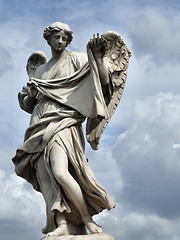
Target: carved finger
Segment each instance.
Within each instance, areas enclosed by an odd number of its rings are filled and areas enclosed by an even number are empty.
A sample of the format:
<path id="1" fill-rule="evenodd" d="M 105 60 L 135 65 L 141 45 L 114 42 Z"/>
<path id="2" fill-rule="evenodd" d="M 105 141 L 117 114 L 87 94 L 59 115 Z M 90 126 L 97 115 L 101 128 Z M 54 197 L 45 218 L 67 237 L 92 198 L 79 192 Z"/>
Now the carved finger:
<path id="1" fill-rule="evenodd" d="M 93 41 L 94 46 L 98 45 L 97 44 L 97 38 L 94 38 Z"/>
<path id="2" fill-rule="evenodd" d="M 92 39 L 90 39 L 88 43 L 88 44 L 91 48 L 92 44 Z"/>
<path id="3" fill-rule="evenodd" d="M 97 37 L 96 42 L 98 46 L 100 44 L 100 40 L 99 33 L 97 33 Z"/>
<path id="4" fill-rule="evenodd" d="M 23 86 L 23 87 L 22 91 L 27 93 L 28 91 L 26 86 Z"/>

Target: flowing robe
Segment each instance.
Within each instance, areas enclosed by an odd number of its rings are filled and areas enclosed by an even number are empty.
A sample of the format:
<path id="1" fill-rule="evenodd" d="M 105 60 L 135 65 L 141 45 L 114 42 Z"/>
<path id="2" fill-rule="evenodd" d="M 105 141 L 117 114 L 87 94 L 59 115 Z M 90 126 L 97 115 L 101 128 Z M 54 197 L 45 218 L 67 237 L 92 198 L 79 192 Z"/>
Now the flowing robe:
<path id="1" fill-rule="evenodd" d="M 51 75 L 49 79 L 41 79 L 33 78 L 29 81 L 35 86 L 38 91 L 36 104 L 33 107 L 30 125 L 25 134 L 24 142 L 17 150 L 16 155 L 13 159 L 16 173 L 31 183 L 34 189 L 42 193 L 46 203 L 46 207 L 47 221 L 46 226 L 43 230 L 43 234 L 54 230 L 57 226 L 55 220 L 55 213 L 58 211 L 64 215 L 69 223 L 78 224 L 83 222 L 77 210 L 53 175 L 50 162 L 50 152 L 54 144 L 59 144 L 64 150 L 67 155 L 69 162 L 69 171 L 79 185 L 81 189 L 87 204 L 88 210 L 91 216 L 100 212 L 104 209 L 110 209 L 114 207 L 114 202 L 105 190 L 96 179 L 88 164 L 84 151 L 84 138 L 81 125 L 85 118 L 106 118 L 108 113 L 106 107 L 96 64 L 91 51 L 88 50 L 89 62 L 83 54 L 74 52 L 68 54 L 68 55 L 58 67 L 61 70 L 54 76 Z M 21 107 L 26 110 L 22 103 L 20 103 Z"/>

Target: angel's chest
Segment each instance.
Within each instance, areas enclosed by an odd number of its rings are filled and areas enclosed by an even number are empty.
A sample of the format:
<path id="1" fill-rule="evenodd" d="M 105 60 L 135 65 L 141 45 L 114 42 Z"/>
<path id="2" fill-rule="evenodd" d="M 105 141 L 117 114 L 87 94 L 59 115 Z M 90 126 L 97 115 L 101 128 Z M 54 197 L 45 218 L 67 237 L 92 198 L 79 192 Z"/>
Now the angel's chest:
<path id="1" fill-rule="evenodd" d="M 75 70 L 74 66 L 71 61 L 63 61 L 62 63 L 58 63 L 53 65 L 46 69 L 45 70 L 42 74 L 41 77 L 41 79 L 50 79 L 61 78 L 69 76 L 75 72 Z"/>

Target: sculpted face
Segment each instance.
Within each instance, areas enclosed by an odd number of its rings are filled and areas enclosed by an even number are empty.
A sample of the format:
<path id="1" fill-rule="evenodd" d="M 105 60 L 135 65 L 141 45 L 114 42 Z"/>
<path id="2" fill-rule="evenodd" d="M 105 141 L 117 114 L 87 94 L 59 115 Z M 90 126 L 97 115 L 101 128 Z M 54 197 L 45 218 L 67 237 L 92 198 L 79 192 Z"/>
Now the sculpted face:
<path id="1" fill-rule="evenodd" d="M 68 44 L 68 37 L 66 33 L 62 30 L 63 31 L 53 31 L 52 35 L 50 37 L 48 42 L 51 47 L 56 51 L 63 51 Z"/>

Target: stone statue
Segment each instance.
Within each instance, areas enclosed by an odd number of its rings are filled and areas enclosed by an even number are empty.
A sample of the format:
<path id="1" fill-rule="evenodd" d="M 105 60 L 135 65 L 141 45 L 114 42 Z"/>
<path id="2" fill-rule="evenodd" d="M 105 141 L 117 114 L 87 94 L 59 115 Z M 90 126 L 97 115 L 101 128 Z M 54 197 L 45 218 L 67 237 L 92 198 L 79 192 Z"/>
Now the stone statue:
<path id="1" fill-rule="evenodd" d="M 86 138 L 94 150 L 98 149 L 100 137 L 116 108 L 120 100 L 124 88 L 130 54 L 122 38 L 118 33 L 110 31 L 105 33 L 100 37 L 98 33 L 87 43 L 87 54 L 76 52 L 69 52 L 65 49 L 71 42 L 73 38 L 71 28 L 65 23 L 55 22 L 44 30 L 44 37 L 51 48 L 52 58 L 48 61 L 44 53 L 39 51 L 32 54 L 29 58 L 27 64 L 27 72 L 29 76 L 29 80 L 18 96 L 20 107 L 31 115 L 30 125 L 26 131 L 23 145 L 19 147 L 13 160 L 15 167 L 16 174 L 22 177 L 32 184 L 33 188 L 42 193 L 46 204 L 46 210 L 47 218 L 46 225 L 42 232 L 46 234 L 45 238 L 55 239 L 70 239 L 75 236 L 73 239 L 84 239 L 92 234 L 97 237 L 92 239 L 113 239 L 102 234 L 102 227 L 93 221 L 92 216 L 99 213 L 104 209 L 112 209 L 115 205 L 113 201 L 106 191 L 96 179 L 88 164 L 84 151 L 84 139 L 81 125 L 87 117 L 86 130 Z M 86 235 L 82 238 L 79 235 Z M 90 231 L 88 235 L 86 229 Z"/>

